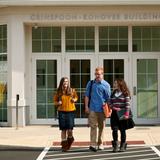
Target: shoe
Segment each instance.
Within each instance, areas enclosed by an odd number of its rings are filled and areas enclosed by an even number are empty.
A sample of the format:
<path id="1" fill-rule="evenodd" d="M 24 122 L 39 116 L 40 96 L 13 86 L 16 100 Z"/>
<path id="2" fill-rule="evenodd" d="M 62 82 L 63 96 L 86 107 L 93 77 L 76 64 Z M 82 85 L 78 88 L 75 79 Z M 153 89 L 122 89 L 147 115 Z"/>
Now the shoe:
<path id="1" fill-rule="evenodd" d="M 74 137 L 69 138 L 68 136 L 67 140 L 68 144 L 67 145 L 67 150 L 69 150 L 71 146 L 74 141 Z"/>
<path id="2" fill-rule="evenodd" d="M 66 152 L 68 149 L 68 141 L 66 140 L 64 141 L 62 141 L 61 144 L 62 148 L 62 152 Z"/>
<path id="3" fill-rule="evenodd" d="M 124 142 L 123 144 L 121 141 L 120 150 L 118 151 L 122 152 L 126 151 L 127 145 L 128 144 Z"/>
<path id="4" fill-rule="evenodd" d="M 112 141 L 112 144 L 113 152 L 118 152 L 118 141 Z"/>
<path id="5" fill-rule="evenodd" d="M 101 144 L 98 146 L 98 150 L 104 150 L 104 148 L 103 144 Z"/>
<path id="6" fill-rule="evenodd" d="M 97 151 L 96 147 L 90 146 L 89 149 L 90 151 L 97 152 Z"/>

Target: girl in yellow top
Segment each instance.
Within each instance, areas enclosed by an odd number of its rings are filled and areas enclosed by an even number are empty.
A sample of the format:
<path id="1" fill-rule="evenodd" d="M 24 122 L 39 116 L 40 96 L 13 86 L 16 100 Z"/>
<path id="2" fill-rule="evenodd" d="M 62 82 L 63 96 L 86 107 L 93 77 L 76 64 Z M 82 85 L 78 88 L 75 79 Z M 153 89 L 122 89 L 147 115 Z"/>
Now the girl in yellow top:
<path id="1" fill-rule="evenodd" d="M 69 79 L 66 77 L 62 77 L 64 78 L 61 78 L 59 86 L 57 90 L 57 92 L 54 96 L 54 104 L 58 107 L 58 111 L 59 127 L 61 131 L 61 139 L 62 151 L 68 151 L 71 146 L 74 140 L 73 133 L 74 121 L 76 106 L 75 108 L 75 103 L 78 99 L 78 97 L 76 91 L 70 87 Z"/>

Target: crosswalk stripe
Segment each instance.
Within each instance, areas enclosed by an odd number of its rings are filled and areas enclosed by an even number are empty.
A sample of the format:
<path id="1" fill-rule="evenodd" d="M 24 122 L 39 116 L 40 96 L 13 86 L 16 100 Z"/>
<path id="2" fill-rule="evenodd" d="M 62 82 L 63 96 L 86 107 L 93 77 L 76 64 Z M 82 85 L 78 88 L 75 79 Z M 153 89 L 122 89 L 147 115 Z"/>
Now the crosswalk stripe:
<path id="1" fill-rule="evenodd" d="M 41 153 L 36 160 L 43 160 L 43 159 L 47 153 L 49 151 L 50 147 L 48 147 L 44 148 L 44 149 Z"/>
<path id="2" fill-rule="evenodd" d="M 151 147 L 154 152 L 160 157 L 160 151 L 154 146 Z"/>

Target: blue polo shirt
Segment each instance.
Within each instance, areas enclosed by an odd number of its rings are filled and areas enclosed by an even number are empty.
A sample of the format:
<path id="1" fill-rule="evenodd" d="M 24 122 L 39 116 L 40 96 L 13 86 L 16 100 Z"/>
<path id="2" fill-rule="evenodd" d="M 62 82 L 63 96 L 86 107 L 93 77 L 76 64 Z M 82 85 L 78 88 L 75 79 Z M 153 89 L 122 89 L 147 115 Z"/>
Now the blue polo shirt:
<path id="1" fill-rule="evenodd" d="M 94 79 L 92 86 L 91 92 L 90 95 L 91 95 L 90 104 L 89 109 L 90 107 L 90 111 L 99 112 L 103 112 L 102 106 L 104 102 L 108 101 L 109 97 L 110 99 L 111 92 L 110 85 L 107 81 L 103 80 L 99 82 L 96 82 Z M 87 84 L 86 89 L 85 96 L 89 97 L 89 93 L 91 84 L 91 82 L 90 80 Z"/>

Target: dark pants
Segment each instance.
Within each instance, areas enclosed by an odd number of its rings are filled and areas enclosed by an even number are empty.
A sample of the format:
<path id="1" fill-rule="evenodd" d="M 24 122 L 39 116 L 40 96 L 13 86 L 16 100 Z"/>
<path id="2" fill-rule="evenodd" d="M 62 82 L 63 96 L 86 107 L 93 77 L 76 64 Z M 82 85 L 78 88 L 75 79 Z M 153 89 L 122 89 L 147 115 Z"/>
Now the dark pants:
<path id="1" fill-rule="evenodd" d="M 127 142 L 126 141 L 126 121 L 120 121 L 118 118 L 116 111 L 113 111 L 111 117 L 111 125 L 112 131 L 113 141 L 118 141 L 118 129 L 120 131 L 121 137 L 121 143 Z"/>
<path id="2" fill-rule="evenodd" d="M 120 130 L 121 138 L 121 143 L 125 143 L 126 141 L 126 130 Z M 115 128 L 112 132 L 113 140 L 114 141 L 118 141 L 118 129 Z"/>

